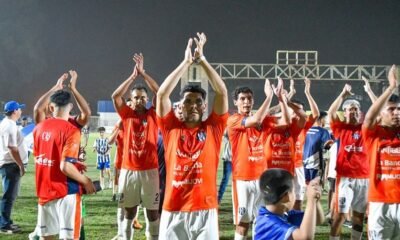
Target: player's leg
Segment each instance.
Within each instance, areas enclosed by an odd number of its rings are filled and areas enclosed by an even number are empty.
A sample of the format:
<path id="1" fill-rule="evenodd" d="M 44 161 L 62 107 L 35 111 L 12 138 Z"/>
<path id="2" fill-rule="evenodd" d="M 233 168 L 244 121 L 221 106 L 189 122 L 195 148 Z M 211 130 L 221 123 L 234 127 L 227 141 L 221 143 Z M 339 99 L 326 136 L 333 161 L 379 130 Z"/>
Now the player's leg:
<path id="1" fill-rule="evenodd" d="M 249 188 L 249 181 L 245 181 L 237 180 L 236 183 L 236 188 L 238 204 L 237 209 L 237 223 L 235 231 L 235 240 L 239 240 L 246 239 L 247 234 L 250 227 L 250 224 L 252 220 L 252 211 L 249 210 L 253 208 L 249 203 L 253 200 L 254 195 L 251 191 L 251 185 Z"/>
<path id="2" fill-rule="evenodd" d="M 369 184 L 368 183 L 368 179 L 353 179 L 354 185 L 354 196 L 352 204 L 352 210 L 353 208 L 352 215 L 352 239 L 362 239 L 362 235 L 364 222 L 364 218 L 367 207 L 367 197 Z"/>
<path id="3" fill-rule="evenodd" d="M 159 180 L 158 169 L 150 169 L 152 170 L 141 171 L 140 174 L 142 185 L 141 193 L 142 205 L 146 210 L 146 235 L 147 239 L 157 239 L 159 234 L 159 203 L 160 199 L 159 188 Z"/>
<path id="4" fill-rule="evenodd" d="M 341 227 L 343 223 L 345 220 L 345 216 L 348 212 L 349 213 L 354 194 L 351 184 L 351 181 L 349 181 L 349 178 L 342 177 L 337 179 L 338 183 L 337 184 L 337 203 L 337 210 L 333 216 L 333 221 L 331 227 L 330 235 L 330 239 L 339 239 L 339 238 L 341 231 Z"/>

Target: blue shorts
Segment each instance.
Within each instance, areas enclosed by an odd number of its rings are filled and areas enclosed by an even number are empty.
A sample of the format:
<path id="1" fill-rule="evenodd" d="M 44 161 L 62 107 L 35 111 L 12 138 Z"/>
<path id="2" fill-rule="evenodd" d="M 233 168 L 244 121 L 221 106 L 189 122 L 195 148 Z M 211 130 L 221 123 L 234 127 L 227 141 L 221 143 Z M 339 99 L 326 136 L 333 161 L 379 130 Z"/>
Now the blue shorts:
<path id="1" fill-rule="evenodd" d="M 97 162 L 97 169 L 100 170 L 109 169 L 110 167 L 110 161 L 106 161 L 104 162 Z"/>
<path id="2" fill-rule="evenodd" d="M 306 183 L 307 183 L 314 179 L 314 178 L 318 177 L 318 174 L 319 170 L 317 169 L 310 169 L 304 168 L 305 177 Z"/>

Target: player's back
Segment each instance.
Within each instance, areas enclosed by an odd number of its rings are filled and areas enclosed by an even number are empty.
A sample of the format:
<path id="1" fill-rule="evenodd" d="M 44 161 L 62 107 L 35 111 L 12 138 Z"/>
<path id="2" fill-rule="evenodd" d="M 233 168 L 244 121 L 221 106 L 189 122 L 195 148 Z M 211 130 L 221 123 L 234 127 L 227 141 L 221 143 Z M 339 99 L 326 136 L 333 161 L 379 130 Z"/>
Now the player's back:
<path id="1" fill-rule="evenodd" d="M 77 183 L 71 179 L 67 178 L 60 170 L 60 162 L 64 160 L 74 163 L 78 157 L 80 134 L 79 129 L 77 128 L 67 121 L 60 119 L 51 118 L 53 119 L 48 119 L 37 125 L 34 130 L 34 150 L 36 170 L 36 178 L 37 194 L 40 199 L 40 201 L 44 203 L 51 200 L 63 197 L 68 194 L 74 193 L 78 192 L 79 188 Z"/>

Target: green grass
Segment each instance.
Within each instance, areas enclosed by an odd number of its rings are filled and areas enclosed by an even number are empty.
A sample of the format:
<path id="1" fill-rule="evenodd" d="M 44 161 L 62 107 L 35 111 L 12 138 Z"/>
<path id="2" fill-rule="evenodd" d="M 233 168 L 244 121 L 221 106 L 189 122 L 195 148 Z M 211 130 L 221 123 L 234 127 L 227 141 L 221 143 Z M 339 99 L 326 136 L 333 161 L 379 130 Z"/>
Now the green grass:
<path id="1" fill-rule="evenodd" d="M 85 196 L 86 209 L 87 215 L 84 220 L 86 239 L 91 240 L 107 240 L 112 238 L 117 234 L 116 217 L 116 202 L 111 202 L 112 190 L 108 189 L 93 195 Z M 12 216 L 14 222 L 20 225 L 22 229 L 22 233 L 11 235 L 0 235 L 0 239 L 4 240 L 27 239 L 28 234 L 33 231 L 36 224 L 37 212 L 37 199 L 35 194 L 34 165 L 32 159 L 29 164 L 27 173 L 22 179 L 22 183 L 20 195 L 17 199 L 14 206 Z M 232 215 L 231 188 L 229 183 L 219 210 L 219 219 L 220 239 L 234 239 L 234 229 Z M 88 157 L 86 163 L 88 167 L 87 175 L 93 179 L 98 179 L 99 172 L 96 168 L 95 154 L 91 150 L 91 146 L 93 145 L 93 141 L 97 134 L 91 134 L 87 149 Z M 329 233 L 329 225 L 325 224 L 317 227 L 316 235 L 316 239 L 328 239 Z M 144 230 L 135 230 L 135 239 L 145 239 Z M 344 227 L 342 230 L 345 239 L 349 239 L 350 230 Z M 326 210 L 326 194 L 321 202 Z M 141 210 L 139 220 L 144 224 L 143 213 Z M 219 175 L 219 180 L 222 173 L 222 162 L 220 162 Z M 113 157 L 115 149 L 113 148 L 111 157 Z"/>

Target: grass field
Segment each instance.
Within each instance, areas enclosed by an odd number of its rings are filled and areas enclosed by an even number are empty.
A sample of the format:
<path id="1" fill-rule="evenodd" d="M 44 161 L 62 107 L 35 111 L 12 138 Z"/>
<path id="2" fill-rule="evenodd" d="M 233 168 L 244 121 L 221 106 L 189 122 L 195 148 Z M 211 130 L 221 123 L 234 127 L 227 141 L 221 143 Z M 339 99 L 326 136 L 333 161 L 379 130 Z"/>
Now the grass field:
<path id="1" fill-rule="evenodd" d="M 116 209 L 117 203 L 111 201 L 112 193 L 112 189 L 108 189 L 93 195 L 85 196 L 86 211 L 87 215 L 84 220 L 86 239 L 91 240 L 108 240 L 114 237 L 117 233 L 116 220 Z M 22 183 L 20 195 L 17 199 L 13 209 L 12 217 L 15 223 L 21 226 L 22 233 L 11 235 L 0 235 L 0 239 L 5 240 L 28 239 L 28 234 L 33 231 L 36 224 L 37 212 L 37 199 L 35 195 L 34 165 L 32 159 L 29 164 L 27 173 L 22 179 Z M 231 189 L 229 185 L 225 194 L 219 210 L 219 219 L 220 239 L 234 239 L 234 229 L 232 217 Z M 87 148 L 88 158 L 87 162 L 88 168 L 87 175 L 93 179 L 98 179 L 98 170 L 96 170 L 95 155 L 91 150 L 91 146 L 93 145 L 93 141 L 97 134 L 91 134 Z M 329 225 L 325 224 L 317 227 L 317 231 L 315 239 L 328 239 L 329 233 Z M 135 239 L 145 239 L 144 230 L 135 231 Z M 343 239 L 349 239 L 350 230 L 343 226 L 342 230 L 344 237 Z M 326 194 L 322 201 L 324 209 L 326 209 Z M 141 210 L 139 218 L 144 224 L 143 213 Z M 222 164 L 220 164 L 219 173 L 219 180 L 221 176 L 222 168 Z M 112 156 L 114 156 L 114 147 L 112 151 Z"/>

